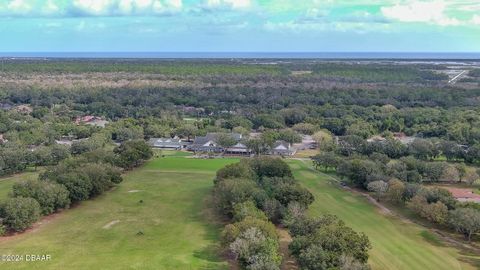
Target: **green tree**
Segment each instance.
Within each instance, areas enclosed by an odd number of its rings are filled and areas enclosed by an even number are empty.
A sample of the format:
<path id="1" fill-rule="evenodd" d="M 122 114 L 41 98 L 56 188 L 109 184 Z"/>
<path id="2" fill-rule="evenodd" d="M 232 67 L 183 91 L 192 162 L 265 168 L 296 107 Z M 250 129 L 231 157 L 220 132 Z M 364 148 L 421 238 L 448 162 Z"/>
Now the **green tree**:
<path id="1" fill-rule="evenodd" d="M 35 222 L 39 219 L 41 210 L 38 202 L 32 198 L 16 197 L 7 199 L 1 206 L 0 212 L 0 216 L 3 220 L 3 224 L 7 226 L 9 229 L 20 232 L 25 230 L 31 226 Z"/>
<path id="2" fill-rule="evenodd" d="M 15 183 L 12 189 L 12 193 L 13 197 L 30 197 L 36 200 L 40 205 L 42 214 L 45 215 L 51 214 L 59 209 L 68 208 L 70 204 L 69 193 L 67 189 L 62 185 L 49 181 L 30 180 Z"/>
<path id="3" fill-rule="evenodd" d="M 449 215 L 448 221 L 451 227 L 455 229 L 458 232 L 464 235 L 465 238 L 470 242 L 472 235 L 480 231 L 480 211 L 474 209 L 468 208 L 458 208 L 460 209 L 450 210 Z"/>

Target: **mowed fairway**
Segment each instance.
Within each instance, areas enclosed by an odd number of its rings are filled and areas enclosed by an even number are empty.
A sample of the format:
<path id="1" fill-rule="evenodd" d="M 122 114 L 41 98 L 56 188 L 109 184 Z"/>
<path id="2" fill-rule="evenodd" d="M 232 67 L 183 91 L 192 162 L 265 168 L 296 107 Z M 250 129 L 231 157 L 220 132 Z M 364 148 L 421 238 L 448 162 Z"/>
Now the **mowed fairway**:
<path id="1" fill-rule="evenodd" d="M 296 178 L 314 194 L 316 200 L 310 207 L 310 213 L 315 216 L 325 213 L 335 214 L 349 225 L 356 230 L 367 234 L 373 246 L 369 262 L 373 269 L 407 269 L 411 270 L 440 269 L 450 270 L 457 269 L 477 269 L 480 258 L 468 256 L 453 248 L 443 246 L 439 240 L 435 241 L 435 236 L 422 227 L 417 225 L 405 222 L 397 218 L 383 215 L 362 196 L 343 189 L 329 182 L 329 176 L 321 174 L 313 170 L 306 162 L 292 160 L 288 162 L 293 170 Z"/>
<path id="2" fill-rule="evenodd" d="M 53 256 L 50 262 L 26 262 L 10 263 L 0 262 L 0 269 L 171 269 L 228 269 L 228 264 L 218 256 L 218 240 L 221 227 L 212 216 L 208 199 L 213 185 L 212 180 L 216 170 L 229 163 L 236 162 L 236 159 L 214 159 L 204 160 L 172 156 L 161 158 L 156 158 L 140 168 L 128 173 L 121 184 L 115 189 L 91 201 L 83 202 L 78 206 L 53 217 L 42 225 L 26 233 L 7 239 L 0 239 L 0 254 L 47 254 Z"/>

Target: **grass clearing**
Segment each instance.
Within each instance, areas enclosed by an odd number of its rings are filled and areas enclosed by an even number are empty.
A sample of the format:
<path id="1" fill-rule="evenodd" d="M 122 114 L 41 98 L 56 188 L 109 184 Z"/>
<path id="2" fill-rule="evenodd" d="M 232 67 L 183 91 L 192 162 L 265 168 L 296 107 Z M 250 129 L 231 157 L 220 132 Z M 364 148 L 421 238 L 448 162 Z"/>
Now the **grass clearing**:
<path id="1" fill-rule="evenodd" d="M 0 202 L 1 202 L 8 198 L 8 196 L 12 190 L 12 187 L 16 182 L 24 180 L 37 179 L 38 175 L 38 172 L 37 172 L 31 171 L 33 172 L 27 172 L 21 173 L 6 177 L 1 177 L 0 180 Z"/>
<path id="2" fill-rule="evenodd" d="M 228 269 L 228 264 L 218 254 L 218 241 L 221 225 L 215 222 L 208 199 L 213 185 L 212 180 L 216 170 L 227 164 L 234 162 L 238 159 L 191 159 L 172 156 L 163 158 L 157 158 L 149 162 L 143 167 L 128 173 L 124 181 L 115 189 L 93 200 L 84 202 L 78 206 L 55 216 L 50 220 L 32 231 L 6 239 L 0 239 L 0 254 L 50 254 L 53 260 L 46 262 L 24 262 L 12 263 L 0 262 L 0 269 L 165 269 Z"/>
<path id="3" fill-rule="evenodd" d="M 310 166 L 300 160 L 289 160 L 289 163 L 301 168 L 294 170 L 295 177 L 315 195 L 315 201 L 310 207 L 310 214 L 317 215 L 328 213 L 336 215 L 357 231 L 366 233 L 371 241 L 373 248 L 370 253 L 370 263 L 373 269 L 449 269 L 478 269 L 480 261 L 479 257 L 445 245 L 421 226 L 403 221 L 396 217 L 383 215 L 362 196 L 343 189 L 330 181 L 330 176 L 313 171 Z"/>

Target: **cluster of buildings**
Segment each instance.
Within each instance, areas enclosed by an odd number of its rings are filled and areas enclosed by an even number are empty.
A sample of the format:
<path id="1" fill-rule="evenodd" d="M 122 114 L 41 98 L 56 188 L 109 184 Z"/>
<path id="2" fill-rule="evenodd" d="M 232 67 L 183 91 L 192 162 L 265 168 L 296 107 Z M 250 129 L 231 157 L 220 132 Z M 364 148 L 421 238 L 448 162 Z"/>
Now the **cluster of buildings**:
<path id="1" fill-rule="evenodd" d="M 245 145 L 242 134 L 234 133 L 228 134 L 235 140 L 235 144 L 228 147 L 224 147 L 219 144 L 219 133 L 208 133 L 204 136 L 196 136 L 192 142 L 185 141 L 178 138 L 153 138 L 148 141 L 150 145 L 155 148 L 175 150 L 183 150 L 183 149 L 197 153 L 221 153 L 226 155 L 249 156 L 255 153 Z M 290 156 L 296 154 L 296 149 L 290 143 L 283 141 L 276 141 L 267 154 L 285 156 Z"/>

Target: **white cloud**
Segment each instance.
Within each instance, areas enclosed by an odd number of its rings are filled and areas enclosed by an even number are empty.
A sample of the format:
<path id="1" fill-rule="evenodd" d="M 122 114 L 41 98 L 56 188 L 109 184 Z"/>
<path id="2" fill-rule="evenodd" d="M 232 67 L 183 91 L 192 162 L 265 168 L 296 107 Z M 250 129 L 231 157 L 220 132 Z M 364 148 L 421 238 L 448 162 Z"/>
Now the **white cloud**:
<path id="1" fill-rule="evenodd" d="M 386 18 L 403 22 L 421 22 L 435 24 L 444 26 L 447 25 L 459 25 L 460 23 L 459 19 L 448 17 L 445 13 L 447 5 L 444 1 L 436 0 L 434 1 L 421 2 L 417 1 L 410 1 L 405 4 L 397 4 L 393 6 L 384 7 L 380 8 L 382 13 Z"/>
<path id="2" fill-rule="evenodd" d="M 125 15 L 156 15 L 170 13 L 178 11 L 182 8 L 182 0 L 75 0 L 70 8 L 74 12 L 80 12 L 89 15 L 102 15 L 106 16 Z"/>
<path id="3" fill-rule="evenodd" d="M 207 0 L 205 6 L 208 8 L 222 8 L 241 9 L 246 9 L 252 6 L 252 4 L 251 0 Z"/>
<path id="4" fill-rule="evenodd" d="M 471 23 L 476 25 L 480 25 L 480 15 L 474 15 L 472 18 Z"/>
<path id="5" fill-rule="evenodd" d="M 129 15 L 136 16 L 151 16 L 169 14 L 180 11 L 183 5 L 182 0 L 71 0 L 67 1 L 57 0 L 0 0 L 0 16 L 49 16 L 53 17 L 76 16 L 125 16 Z"/>
<path id="6" fill-rule="evenodd" d="M 25 14 L 31 11 L 32 7 L 27 1 L 23 0 L 12 0 L 14 1 L 10 1 L 7 5 L 7 9 L 14 13 L 19 14 Z"/>

